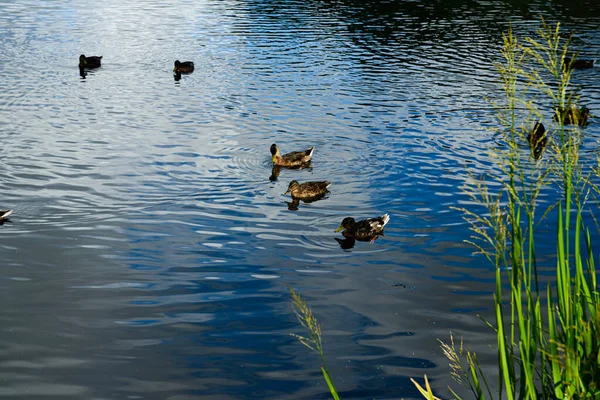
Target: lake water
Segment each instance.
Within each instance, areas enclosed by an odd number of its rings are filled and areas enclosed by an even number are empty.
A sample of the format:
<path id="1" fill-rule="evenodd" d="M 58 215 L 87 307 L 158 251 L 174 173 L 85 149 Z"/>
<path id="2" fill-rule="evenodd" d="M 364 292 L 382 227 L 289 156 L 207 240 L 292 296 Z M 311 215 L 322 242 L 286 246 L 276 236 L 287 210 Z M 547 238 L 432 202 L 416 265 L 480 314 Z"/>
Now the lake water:
<path id="1" fill-rule="evenodd" d="M 304 334 L 292 311 L 287 284 L 306 298 L 322 324 L 326 357 L 343 399 L 420 398 L 409 379 L 428 375 L 440 397 L 449 398 L 448 383 L 467 396 L 468 392 L 453 383 L 436 339 L 463 335 L 493 376 L 495 336 L 476 316 L 491 316 L 494 270 L 463 241 L 469 236 L 468 227 L 452 207 L 470 204 L 459 188 L 470 172 L 483 173 L 492 165 L 486 152 L 498 144 L 489 128 L 496 126 L 495 112 L 486 99 L 501 100 L 499 82 L 492 63 L 498 61 L 502 35 L 511 21 L 518 35 L 534 33 L 542 16 L 576 34 L 575 47 L 583 57 L 600 58 L 600 7 L 592 0 L 575 7 L 570 2 L 452 1 L 435 2 L 321 1 L 89 1 L 49 2 L 0 0 L 0 208 L 14 208 L 14 216 L 0 228 L 0 397 L 14 399 L 303 399 L 328 398 L 318 358 L 289 334 Z M 372 243 L 357 242 L 351 249 L 342 249 L 334 232 L 346 215 L 361 218 L 390 214 L 384 236 Z M 284 192 L 292 179 L 332 181 L 328 198 L 290 208 Z M 284 170 L 273 181 L 269 147 L 274 142 L 285 152 L 316 146 L 311 168 Z M 582 103 L 600 115 L 600 68 L 575 72 L 574 82 L 582 87 Z M 600 125 L 595 120 L 586 128 L 582 159 L 595 164 Z M 79 54 L 103 55 L 103 66 L 81 78 L 77 67 Z M 176 82 L 172 73 L 174 59 L 195 61 L 196 71 Z"/>

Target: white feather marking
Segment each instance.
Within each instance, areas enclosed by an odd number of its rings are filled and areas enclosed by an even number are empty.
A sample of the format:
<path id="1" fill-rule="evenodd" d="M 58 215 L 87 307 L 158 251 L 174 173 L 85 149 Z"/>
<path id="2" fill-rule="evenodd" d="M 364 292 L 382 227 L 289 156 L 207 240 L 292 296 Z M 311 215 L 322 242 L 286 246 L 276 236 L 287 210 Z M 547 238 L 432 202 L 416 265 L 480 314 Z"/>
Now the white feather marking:
<path id="1" fill-rule="evenodd" d="M 389 222 L 390 218 L 388 214 L 385 214 L 382 216 L 381 217 L 383 221 L 383 226 L 384 226 Z"/>

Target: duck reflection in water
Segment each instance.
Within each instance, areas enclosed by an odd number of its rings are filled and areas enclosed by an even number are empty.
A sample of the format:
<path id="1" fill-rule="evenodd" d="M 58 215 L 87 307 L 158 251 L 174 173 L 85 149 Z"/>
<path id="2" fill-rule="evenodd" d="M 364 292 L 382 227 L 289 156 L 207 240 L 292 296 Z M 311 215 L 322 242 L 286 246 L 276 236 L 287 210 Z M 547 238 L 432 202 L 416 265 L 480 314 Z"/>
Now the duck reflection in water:
<path id="1" fill-rule="evenodd" d="M 352 238 L 345 238 L 341 239 L 336 237 L 335 239 L 343 250 L 347 250 L 352 249 L 355 245 L 356 239 Z"/>
<path id="2" fill-rule="evenodd" d="M 272 172 L 269 178 L 270 181 L 276 181 L 278 178 L 281 172 L 282 167 L 278 166 L 274 166 L 272 169 Z"/>
<path id="3" fill-rule="evenodd" d="M 324 193 L 323 195 L 312 197 L 314 198 L 306 198 L 302 199 L 296 198 L 292 198 L 292 202 L 286 202 L 288 206 L 288 210 L 295 211 L 297 211 L 299 207 L 301 201 L 306 204 L 315 202 L 320 200 L 325 199 L 326 195 Z"/>
<path id="4" fill-rule="evenodd" d="M 271 174 L 268 179 L 273 182 L 278 180 L 280 174 L 283 168 L 284 169 L 294 169 L 299 170 L 303 169 L 312 170 L 312 165 L 310 161 L 306 163 L 299 167 L 283 167 L 278 165 L 274 165 L 272 169 Z"/>

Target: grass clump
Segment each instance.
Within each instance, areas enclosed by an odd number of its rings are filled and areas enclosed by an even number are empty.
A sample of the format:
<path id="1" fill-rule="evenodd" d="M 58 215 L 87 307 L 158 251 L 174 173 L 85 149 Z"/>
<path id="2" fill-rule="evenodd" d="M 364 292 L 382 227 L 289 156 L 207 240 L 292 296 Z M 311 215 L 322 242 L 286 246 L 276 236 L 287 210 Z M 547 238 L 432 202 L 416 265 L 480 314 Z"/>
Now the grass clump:
<path id="1" fill-rule="evenodd" d="M 599 189 L 591 182 L 600 171 L 584 174 L 579 155 L 581 128 L 566 129 L 565 125 L 585 126 L 576 119 L 585 113 L 571 84 L 572 69 L 563 67 L 569 56 L 569 41 L 560 35 L 560 24 L 552 26 L 543 22 L 536 38 L 527 38 L 521 44 L 510 30 L 505 36 L 502 51 L 503 63 L 498 65 L 506 100 L 498 117 L 502 126 L 501 133 L 506 149 L 492 153 L 498 171 L 481 178 L 473 178 L 465 186 L 465 191 L 484 208 L 482 213 L 461 209 L 474 234 L 470 242 L 495 266 L 496 284 L 494 297 L 495 321 L 489 324 L 497 333 L 497 357 L 499 372 L 497 399 L 600 399 L 600 297 L 597 284 L 593 248 L 588 227 L 583 218 L 591 195 Z M 451 363 L 452 375 L 456 381 L 469 387 L 477 399 L 494 398 L 474 353 L 456 348 L 452 339 L 450 344 L 441 345 Z M 536 235 L 536 226 L 551 214 L 556 216 L 556 254 L 556 276 L 541 289 L 536 242 L 544 240 Z M 524 152 L 521 148 L 534 122 L 542 119 L 543 114 L 536 106 L 544 100 L 551 104 L 553 118 L 552 140 L 542 157 Z M 540 214 L 537 200 L 541 192 L 548 187 L 557 188 L 560 199 Z M 434 393 L 414 382 L 426 399 L 432 399 Z M 487 182 L 500 183 L 501 191 L 491 194 Z M 563 110 L 582 110 L 583 114 L 565 112 Z"/>

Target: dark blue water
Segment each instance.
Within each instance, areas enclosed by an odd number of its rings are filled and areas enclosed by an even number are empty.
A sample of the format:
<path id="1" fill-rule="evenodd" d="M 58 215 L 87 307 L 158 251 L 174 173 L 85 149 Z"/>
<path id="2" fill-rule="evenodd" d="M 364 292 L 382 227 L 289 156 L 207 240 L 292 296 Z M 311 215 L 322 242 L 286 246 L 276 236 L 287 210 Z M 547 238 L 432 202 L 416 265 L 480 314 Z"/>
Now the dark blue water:
<path id="1" fill-rule="evenodd" d="M 509 21 L 519 34 L 533 34 L 542 15 L 576 34 L 575 46 L 583 57 L 600 58 L 600 10 L 596 4 L 544 6 L 542 1 L 516 7 L 510 2 L 228 1 L 152 1 L 130 2 L 74 0 L 70 2 L 0 1 L 0 208 L 14 208 L 14 216 L 0 228 L 0 396 L 5 398 L 110 399 L 301 399 L 328 398 L 318 358 L 289 334 L 305 334 L 292 313 L 287 283 L 307 299 L 323 326 L 324 347 L 331 370 L 343 399 L 420 398 L 409 379 L 427 374 L 441 397 L 448 397 L 449 371 L 436 339 L 463 336 L 493 375 L 495 336 L 475 315 L 491 316 L 494 269 L 464 241 L 470 234 L 460 212 L 450 207 L 472 206 L 461 187 L 470 174 L 488 172 L 493 166 L 487 151 L 499 146 L 494 133 L 495 111 L 487 100 L 502 100 L 494 63 Z M 350 249 L 342 249 L 334 232 L 344 217 L 367 218 L 385 213 L 392 217 L 384 233 L 374 244 L 358 242 Z M 290 180 L 331 180 L 328 198 L 289 209 L 284 193 Z M 269 148 L 275 142 L 285 152 L 316 146 L 311 169 L 283 170 L 273 182 Z M 574 82 L 581 86 L 582 103 L 600 115 L 600 69 L 575 72 Z M 582 158 L 585 165 L 595 165 L 600 129 L 596 120 L 585 131 Z M 76 65 L 80 54 L 103 55 L 103 66 L 81 78 Z M 174 59 L 195 61 L 196 71 L 175 82 L 172 69 Z M 540 228 L 554 234 L 551 222 Z"/>

